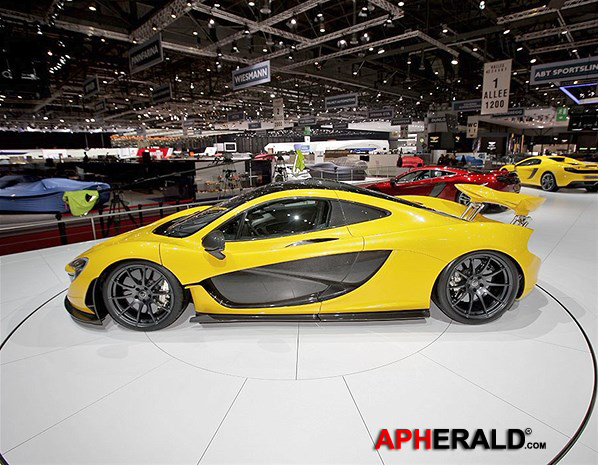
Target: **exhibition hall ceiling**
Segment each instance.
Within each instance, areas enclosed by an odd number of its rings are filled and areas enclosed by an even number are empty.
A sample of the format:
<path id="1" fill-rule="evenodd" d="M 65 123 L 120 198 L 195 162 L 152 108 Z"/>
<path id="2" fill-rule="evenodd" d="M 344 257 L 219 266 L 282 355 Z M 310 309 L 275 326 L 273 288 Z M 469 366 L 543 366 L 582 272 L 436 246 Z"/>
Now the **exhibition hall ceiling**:
<path id="1" fill-rule="evenodd" d="M 583 58 L 598 54 L 598 0 L 505 1 L 453 0 L 328 0 L 289 1 L 99 0 L 4 0 L 0 5 L 0 126 L 6 128 L 91 129 L 180 128 L 185 118 L 206 129 L 238 111 L 255 121 L 273 118 L 273 100 L 283 98 L 286 120 L 311 115 L 350 121 L 376 109 L 393 108 L 395 116 L 424 117 L 428 111 L 449 108 L 452 101 L 480 98 L 484 63 L 512 58 L 511 107 L 544 107 L 567 103 L 565 95 L 554 84 L 530 85 L 531 65 Z M 233 91 L 233 71 L 270 60 L 270 82 Z M 325 111 L 325 97 L 357 93 L 357 107 Z M 155 51 L 160 37 L 162 53 Z M 151 41 L 145 49 L 137 48 Z"/>

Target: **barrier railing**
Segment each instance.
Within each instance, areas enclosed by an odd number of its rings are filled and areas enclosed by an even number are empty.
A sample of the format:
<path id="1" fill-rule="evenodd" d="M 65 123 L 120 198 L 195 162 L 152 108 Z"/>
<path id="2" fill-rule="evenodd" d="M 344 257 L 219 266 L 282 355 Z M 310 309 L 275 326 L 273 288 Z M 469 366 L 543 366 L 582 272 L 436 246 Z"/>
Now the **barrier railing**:
<path id="1" fill-rule="evenodd" d="M 63 218 L 59 213 L 54 220 L 32 222 L 0 227 L 0 255 L 39 249 L 43 248 L 111 237 L 151 223 L 163 217 L 181 210 L 204 205 L 212 205 L 219 200 L 209 200 L 205 201 L 182 204 L 161 205 L 157 207 L 145 208 L 140 205 L 136 208 L 122 211 L 101 213 L 79 217 Z"/>

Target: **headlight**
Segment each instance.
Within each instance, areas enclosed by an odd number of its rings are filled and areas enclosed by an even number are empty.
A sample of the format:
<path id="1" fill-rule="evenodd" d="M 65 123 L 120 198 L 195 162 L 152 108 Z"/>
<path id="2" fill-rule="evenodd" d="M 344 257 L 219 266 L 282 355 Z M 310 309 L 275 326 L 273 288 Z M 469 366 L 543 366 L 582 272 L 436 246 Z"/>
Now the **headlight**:
<path id="1" fill-rule="evenodd" d="M 66 270 L 72 282 L 83 270 L 88 262 L 88 258 L 82 257 L 74 260 L 68 264 L 68 268 L 71 268 L 71 270 Z"/>

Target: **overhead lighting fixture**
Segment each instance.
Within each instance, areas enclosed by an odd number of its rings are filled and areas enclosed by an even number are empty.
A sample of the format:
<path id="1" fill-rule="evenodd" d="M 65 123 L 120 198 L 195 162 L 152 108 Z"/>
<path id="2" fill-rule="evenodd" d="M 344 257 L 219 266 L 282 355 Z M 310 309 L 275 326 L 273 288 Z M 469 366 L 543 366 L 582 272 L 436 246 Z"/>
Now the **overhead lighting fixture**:
<path id="1" fill-rule="evenodd" d="M 536 58 L 532 58 L 530 61 L 531 64 L 536 63 L 537 59 Z"/>
<path id="2" fill-rule="evenodd" d="M 91 11 L 95 11 L 93 12 L 97 11 L 97 6 L 95 2 L 91 2 L 88 6 L 88 9 Z"/>
<path id="3" fill-rule="evenodd" d="M 340 49 L 343 49 L 347 47 L 347 41 L 343 38 L 338 40 L 337 45 Z"/>
<path id="4" fill-rule="evenodd" d="M 199 32 L 197 31 L 193 31 L 193 35 L 196 36 L 200 35 L 199 34 Z"/>
<path id="5" fill-rule="evenodd" d="M 571 52 L 573 53 L 577 53 L 578 50 L 576 49 L 572 49 Z"/>
<path id="6" fill-rule="evenodd" d="M 454 58 L 451 60 L 451 64 L 454 65 L 458 65 L 459 62 L 458 61 L 456 58 Z"/>
<path id="7" fill-rule="evenodd" d="M 479 9 L 481 10 L 485 9 L 486 5 L 484 0 L 483 0 L 479 2 Z"/>
<path id="8" fill-rule="evenodd" d="M 405 2 L 401 1 L 399 3 L 398 1 L 398 6 L 401 7 L 403 7 L 405 4 Z"/>
<path id="9" fill-rule="evenodd" d="M 171 10 L 171 18 L 176 19 L 177 16 L 174 10 Z"/>
<path id="10" fill-rule="evenodd" d="M 158 29 L 156 24 L 154 24 L 156 23 L 152 24 L 152 29 L 153 31 L 157 31 L 157 29 Z"/>
<path id="11" fill-rule="evenodd" d="M 249 1 L 248 4 L 248 6 L 253 7 L 255 6 L 255 2 L 253 1 Z"/>
<path id="12" fill-rule="evenodd" d="M 447 34 L 448 32 L 448 27 L 445 25 L 441 26 L 443 27 L 442 32 L 443 34 Z"/>
<path id="13" fill-rule="evenodd" d="M 321 33 L 325 33 L 326 31 L 324 23 L 321 23 L 320 27 L 319 28 L 319 32 Z"/>
<path id="14" fill-rule="evenodd" d="M 354 32 L 353 32 L 350 39 L 349 43 L 354 46 L 359 44 L 358 37 L 357 39 L 357 34 Z"/>
<path id="15" fill-rule="evenodd" d="M 382 47 L 378 49 L 377 54 L 381 54 L 385 53 L 385 49 Z"/>
<path id="16" fill-rule="evenodd" d="M 250 33 L 250 31 L 247 25 L 245 25 L 243 30 L 243 34 L 245 35 L 249 35 Z"/>
<path id="17" fill-rule="evenodd" d="M 566 30 L 561 31 L 561 34 L 566 35 L 568 32 L 568 30 L 564 29 Z"/>
<path id="18" fill-rule="evenodd" d="M 214 19 L 215 18 L 210 18 L 208 22 L 208 25 L 210 28 L 214 28 L 216 24 L 216 23 Z"/>
<path id="19" fill-rule="evenodd" d="M 523 46 L 522 48 L 521 46 L 517 48 L 516 51 L 519 52 L 523 50 Z"/>
<path id="20" fill-rule="evenodd" d="M 268 15 L 271 14 L 272 10 L 271 12 L 270 0 L 262 0 L 262 5 L 260 9 L 260 13 Z"/>
<path id="21" fill-rule="evenodd" d="M 506 35 L 510 33 L 512 31 L 509 29 L 505 29 L 507 30 L 503 31 L 503 34 Z"/>

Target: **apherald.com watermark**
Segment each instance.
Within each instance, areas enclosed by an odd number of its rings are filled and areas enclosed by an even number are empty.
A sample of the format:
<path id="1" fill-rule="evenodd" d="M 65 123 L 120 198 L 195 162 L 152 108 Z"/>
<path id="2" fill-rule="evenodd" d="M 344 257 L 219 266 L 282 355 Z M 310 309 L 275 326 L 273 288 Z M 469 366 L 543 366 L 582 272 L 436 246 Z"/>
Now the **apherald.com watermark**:
<path id="1" fill-rule="evenodd" d="M 517 449 L 546 449 L 546 442 L 530 442 L 526 437 L 532 435 L 532 430 L 528 428 L 524 430 L 518 429 L 508 429 L 503 433 L 499 433 L 494 429 L 487 432 L 482 429 L 477 429 L 471 432 L 466 429 L 426 429 L 422 430 L 416 429 L 396 429 L 393 434 L 386 429 L 381 430 L 375 445 L 376 450 L 382 447 L 399 450 L 411 445 L 413 449 L 452 449 L 462 448 L 467 450 L 472 449 L 510 450 Z"/>

